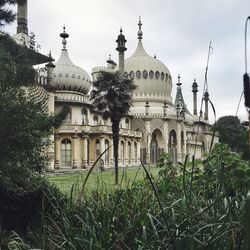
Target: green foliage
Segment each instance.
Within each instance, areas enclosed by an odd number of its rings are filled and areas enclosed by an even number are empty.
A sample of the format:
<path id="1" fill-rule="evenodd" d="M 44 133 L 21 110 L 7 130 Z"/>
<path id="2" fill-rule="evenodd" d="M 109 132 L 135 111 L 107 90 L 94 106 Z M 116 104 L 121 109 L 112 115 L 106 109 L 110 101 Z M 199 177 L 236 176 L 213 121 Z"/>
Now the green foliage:
<path id="1" fill-rule="evenodd" d="M 12 5 L 16 4 L 18 0 L 1 0 L 0 3 L 0 30 L 5 24 L 9 24 L 12 23 L 15 19 L 16 16 L 14 12 L 10 9 L 5 6 L 8 5 Z M 22 1 L 20 0 L 19 0 L 20 2 Z"/>
<path id="2" fill-rule="evenodd" d="M 56 208 L 57 217 L 48 217 L 46 225 L 46 249 L 183 249 L 242 249 L 244 245 L 243 235 L 245 202 L 247 189 L 245 185 L 248 177 L 243 175 L 248 173 L 248 165 L 236 154 L 231 152 L 226 145 L 218 145 L 211 153 L 210 157 L 203 162 L 197 162 L 193 160 L 190 164 L 185 163 L 177 166 L 172 165 L 167 154 L 163 154 L 158 165 L 160 169 L 158 178 L 156 178 L 147 173 L 147 179 L 136 181 L 126 188 L 119 186 L 114 190 L 105 191 L 103 187 L 86 194 L 84 200 L 75 202 L 71 199 L 62 206 Z"/>
<path id="3" fill-rule="evenodd" d="M 220 118 L 219 118 L 217 122 L 215 123 L 213 128 L 214 130 L 219 132 L 219 138 L 221 143 L 223 143 L 228 144 L 232 151 L 234 151 L 243 154 L 243 159 L 248 159 L 248 150 L 247 137 L 248 139 L 247 128 L 244 122 L 242 124 L 237 116 L 224 116 Z"/>
<path id="4" fill-rule="evenodd" d="M 35 86 L 35 72 L 30 62 L 30 55 L 27 49 L 18 46 L 7 36 L 1 34 L 0 41 L 0 122 L 0 140 L 1 144 L 0 159 L 0 233 L 14 231 L 21 233 L 21 236 L 25 235 L 30 227 L 38 228 L 40 224 L 40 215 L 42 208 L 41 204 L 44 190 L 48 185 L 38 176 L 47 164 L 48 159 L 47 150 L 51 144 L 50 137 L 54 128 L 60 125 L 67 112 L 67 107 L 61 113 L 56 116 L 48 116 L 48 112 L 44 105 L 45 99 L 41 100 L 31 99 L 29 86 Z"/>
<path id="5" fill-rule="evenodd" d="M 216 190 L 219 191 L 222 187 L 228 196 L 235 196 L 236 192 L 240 192 L 246 194 L 246 192 L 250 187 L 250 171 L 247 162 L 241 159 L 241 157 L 236 153 L 232 152 L 226 144 L 217 144 L 213 150 L 212 154 L 204 161 L 204 167 L 206 175 L 207 180 L 211 185 L 216 182 Z"/>

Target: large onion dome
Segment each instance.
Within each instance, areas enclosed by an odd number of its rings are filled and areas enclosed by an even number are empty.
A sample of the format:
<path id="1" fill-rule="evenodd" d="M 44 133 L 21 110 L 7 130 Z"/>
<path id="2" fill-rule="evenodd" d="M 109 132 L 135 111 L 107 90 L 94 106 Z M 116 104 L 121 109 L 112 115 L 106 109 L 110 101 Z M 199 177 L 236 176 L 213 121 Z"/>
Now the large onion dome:
<path id="1" fill-rule="evenodd" d="M 133 97 L 133 101 L 149 101 L 160 102 L 164 103 L 166 101 L 170 103 L 172 102 L 171 97 L 172 85 L 172 81 L 170 73 L 166 65 L 156 58 L 151 56 L 147 54 L 143 47 L 142 41 L 142 34 L 141 26 L 142 24 L 140 19 L 139 22 L 139 30 L 137 34 L 138 36 L 138 45 L 133 55 L 125 60 L 125 70 L 134 81 L 137 88 L 134 92 Z"/>
<path id="2" fill-rule="evenodd" d="M 54 80 L 54 86 L 56 90 L 63 90 L 76 91 L 81 93 L 86 94 L 89 92 L 91 85 L 90 81 L 90 77 L 86 71 L 79 67 L 74 64 L 69 57 L 68 52 L 66 48 L 67 41 L 66 40 L 69 36 L 65 31 L 65 26 L 63 31 L 64 32 L 59 35 L 63 38 L 62 44 L 63 42 L 63 48 L 61 52 L 61 55 L 59 59 L 55 64 L 54 75 L 53 82 Z"/>

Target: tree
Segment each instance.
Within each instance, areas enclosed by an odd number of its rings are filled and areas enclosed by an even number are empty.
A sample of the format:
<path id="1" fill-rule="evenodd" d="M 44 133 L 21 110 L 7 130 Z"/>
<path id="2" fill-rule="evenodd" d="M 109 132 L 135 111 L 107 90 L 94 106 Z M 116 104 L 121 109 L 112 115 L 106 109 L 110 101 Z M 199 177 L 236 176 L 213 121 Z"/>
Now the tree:
<path id="1" fill-rule="evenodd" d="M 247 158 L 248 147 L 247 140 L 247 126 L 246 128 L 244 121 L 242 124 L 237 116 L 223 116 L 218 119 L 218 120 L 214 125 L 214 130 L 219 132 L 219 139 L 221 143 L 224 143 L 228 145 L 232 151 L 242 154 L 243 158 Z"/>
<path id="2" fill-rule="evenodd" d="M 34 86 L 35 82 L 35 72 L 26 55 L 26 48 L 17 46 L 13 40 L 6 35 L 1 35 L 0 40 L 0 125 L 0 140 L 1 144 L 0 157 L 0 174 L 10 175 L 13 181 L 16 178 L 23 182 L 30 172 L 40 172 L 45 165 L 47 160 L 45 152 L 50 143 L 49 136 L 52 134 L 54 126 L 60 125 L 59 121 L 65 116 L 66 110 L 57 117 L 48 116 L 48 112 L 44 106 L 44 99 L 31 99 L 25 87 Z"/>
<path id="3" fill-rule="evenodd" d="M 4 0 L 0 0 L 0 28 L 2 27 L 6 24 L 12 23 L 15 19 L 16 16 L 13 10 L 6 8 L 6 6 L 7 4 L 12 5 L 16 4 L 18 0 Z M 19 0 L 20 1 L 22 0 Z"/>
<path id="4" fill-rule="evenodd" d="M 26 48 L 18 45 L 6 34 L 0 33 L 0 137 L 0 227 L 2 231 L 17 231 L 18 233 L 25 234 L 29 226 L 38 224 L 38 215 L 41 214 L 41 203 L 43 198 L 43 191 L 49 189 L 51 193 L 53 188 L 40 176 L 40 173 L 47 163 L 48 158 L 46 153 L 47 149 L 51 142 L 49 138 L 53 132 L 53 128 L 58 127 L 66 115 L 68 109 L 64 108 L 63 112 L 55 116 L 49 116 L 45 105 L 46 99 L 32 98 L 31 94 L 31 88 L 37 88 L 35 81 L 35 71 L 31 64 L 49 59 L 48 58 Z M 0 242 L 2 242 L 2 233 L 0 236 Z"/>
<path id="5" fill-rule="evenodd" d="M 131 106 L 132 92 L 136 87 L 131 79 L 130 79 L 124 74 L 118 71 L 114 72 L 109 72 L 101 71 L 97 78 L 93 83 L 93 89 L 90 95 L 90 99 L 94 101 L 93 102 L 94 107 L 103 112 L 104 118 L 111 117 L 112 127 L 113 144 L 115 165 L 115 183 L 118 184 L 118 161 L 119 129 L 119 125 L 122 118 L 127 115 Z"/>

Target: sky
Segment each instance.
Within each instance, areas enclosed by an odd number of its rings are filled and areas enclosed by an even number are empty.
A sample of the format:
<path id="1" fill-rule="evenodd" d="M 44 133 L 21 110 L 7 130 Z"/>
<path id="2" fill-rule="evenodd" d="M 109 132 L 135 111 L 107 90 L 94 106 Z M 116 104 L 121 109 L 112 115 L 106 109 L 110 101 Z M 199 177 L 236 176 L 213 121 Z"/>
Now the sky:
<path id="1" fill-rule="evenodd" d="M 62 46 L 59 34 L 65 24 L 69 37 L 67 47 L 72 61 L 77 65 L 83 68 L 90 74 L 93 67 L 98 66 L 105 66 L 109 53 L 114 60 L 118 62 L 118 55 L 116 49 L 116 40 L 121 27 L 127 40 L 125 57 L 131 56 L 137 45 L 138 19 L 141 15 L 143 36 L 143 45 L 148 54 L 154 56 L 166 64 L 172 76 L 173 82 L 172 95 L 175 99 L 177 77 L 180 73 L 184 98 L 189 110 L 192 111 L 192 96 L 191 87 L 195 77 L 199 87 L 198 98 L 201 99 L 204 82 L 209 43 L 211 41 L 213 52 L 209 60 L 208 77 L 208 88 L 210 99 L 215 106 L 217 119 L 225 115 L 235 115 L 242 90 L 242 76 L 245 72 L 244 57 L 244 27 L 246 19 L 250 14 L 250 0 L 244 0 L 106 0 L 41 0 L 28 0 L 28 24 L 29 32 L 34 32 L 36 36 L 36 43 L 42 46 L 40 52 L 46 54 L 51 50 L 53 58 L 58 59 Z M 241 120 L 247 120 L 247 113 L 242 99 L 238 114 Z M 4 29 L 11 34 L 16 34 L 16 23 L 11 24 Z M 250 22 L 248 28 L 248 47 L 250 52 Z M 215 118 L 210 106 L 209 115 L 212 122 Z M 198 110 L 202 102 L 198 101 Z M 248 61 L 250 61 L 250 56 L 248 52 Z"/>

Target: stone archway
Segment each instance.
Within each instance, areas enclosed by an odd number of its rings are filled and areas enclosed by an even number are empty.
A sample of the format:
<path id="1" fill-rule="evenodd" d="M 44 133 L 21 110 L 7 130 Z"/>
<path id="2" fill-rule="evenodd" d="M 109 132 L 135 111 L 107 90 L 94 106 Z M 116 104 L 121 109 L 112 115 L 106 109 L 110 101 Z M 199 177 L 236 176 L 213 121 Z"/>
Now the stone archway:
<path id="1" fill-rule="evenodd" d="M 164 142 L 163 138 L 162 133 L 159 129 L 155 129 L 152 134 L 151 138 L 150 147 L 150 163 L 155 164 L 159 161 L 160 156 L 162 153 L 164 149 Z"/>

